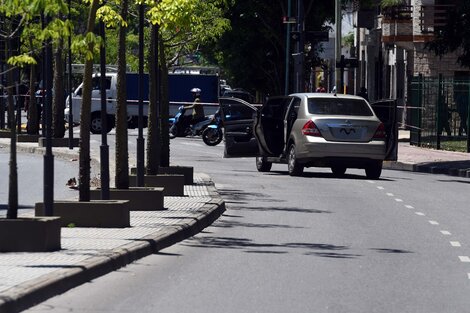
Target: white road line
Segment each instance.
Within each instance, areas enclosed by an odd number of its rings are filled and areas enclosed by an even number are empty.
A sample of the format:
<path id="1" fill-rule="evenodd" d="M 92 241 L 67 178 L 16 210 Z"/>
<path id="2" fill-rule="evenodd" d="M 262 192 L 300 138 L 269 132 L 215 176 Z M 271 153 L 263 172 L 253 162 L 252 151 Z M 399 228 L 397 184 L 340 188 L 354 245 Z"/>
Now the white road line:
<path id="1" fill-rule="evenodd" d="M 403 202 L 403 200 L 398 198 L 395 198 L 395 201 L 398 202 Z"/>
<path id="2" fill-rule="evenodd" d="M 470 261 L 470 257 L 466 256 L 459 256 L 460 261 L 465 263 L 469 263 Z"/>
<path id="3" fill-rule="evenodd" d="M 450 241 L 451 246 L 456 247 L 461 247 L 461 246 L 460 242 L 456 241 Z"/>
<path id="4" fill-rule="evenodd" d="M 405 205 L 406 208 L 410 209 L 414 209 L 414 207 L 410 205 Z"/>
<path id="5" fill-rule="evenodd" d="M 393 197 L 395 195 L 392 193 L 386 193 L 387 196 Z"/>
<path id="6" fill-rule="evenodd" d="M 440 224 L 436 221 L 431 220 L 428 222 L 432 225 L 438 225 Z"/>
<path id="7" fill-rule="evenodd" d="M 367 180 L 368 183 L 375 184 L 375 181 L 369 180 Z"/>
<path id="8" fill-rule="evenodd" d="M 448 236 L 452 234 L 450 232 L 445 230 L 441 230 L 440 232 L 444 235 Z"/>
<path id="9" fill-rule="evenodd" d="M 382 190 L 386 189 L 385 188 L 381 186 L 377 186 L 377 189 Z"/>
<path id="10" fill-rule="evenodd" d="M 467 276 L 469 280 L 470 278 L 470 273 L 467 273 Z"/>
<path id="11" fill-rule="evenodd" d="M 425 216 L 425 214 L 421 212 L 415 212 L 415 214 L 421 216 Z"/>

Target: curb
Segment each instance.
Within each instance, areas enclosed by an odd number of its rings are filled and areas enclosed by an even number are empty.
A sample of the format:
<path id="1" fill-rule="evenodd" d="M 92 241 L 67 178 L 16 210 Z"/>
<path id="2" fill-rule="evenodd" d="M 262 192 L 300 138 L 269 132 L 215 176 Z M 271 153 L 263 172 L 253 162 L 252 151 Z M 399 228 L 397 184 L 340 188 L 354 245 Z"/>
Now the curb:
<path id="1" fill-rule="evenodd" d="M 220 196 L 209 176 L 204 174 L 202 178 L 211 198 L 202 208 L 197 211 L 197 217 L 182 219 L 181 226 L 169 226 L 164 231 L 160 231 L 98 256 L 90 258 L 72 267 L 51 273 L 10 289 L 4 295 L 0 295 L 0 313 L 8 313 L 19 312 L 91 280 L 109 273 L 129 264 L 139 259 L 159 251 L 196 234 L 214 222 L 225 210 L 225 203 Z"/>
<path id="2" fill-rule="evenodd" d="M 460 168 L 450 167 L 444 164 L 439 165 L 435 165 L 435 163 L 428 164 L 426 163 L 417 164 L 413 164 L 396 161 L 385 161 L 383 165 L 383 169 L 395 170 L 416 172 L 432 174 L 442 174 L 452 176 L 462 177 L 466 178 L 470 178 L 470 168 L 464 169 Z"/>

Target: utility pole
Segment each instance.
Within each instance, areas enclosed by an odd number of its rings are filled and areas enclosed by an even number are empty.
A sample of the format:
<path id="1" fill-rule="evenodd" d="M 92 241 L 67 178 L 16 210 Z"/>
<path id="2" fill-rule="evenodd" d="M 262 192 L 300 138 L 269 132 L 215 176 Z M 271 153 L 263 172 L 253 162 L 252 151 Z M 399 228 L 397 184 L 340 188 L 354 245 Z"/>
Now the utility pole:
<path id="1" fill-rule="evenodd" d="M 305 46 L 304 25 L 304 9 L 303 0 L 297 0 L 297 31 L 298 35 L 297 48 L 297 52 L 294 56 L 295 68 L 295 87 L 296 85 L 295 92 L 303 92 L 305 88 L 304 87 L 304 63 L 305 65 L 304 58 L 305 60 L 304 51 Z"/>
<path id="2" fill-rule="evenodd" d="M 285 86 L 284 88 L 285 92 L 285 96 L 289 94 L 289 87 L 290 65 L 290 37 L 291 27 L 289 21 L 291 17 L 292 11 L 292 5 L 291 0 L 287 0 L 288 4 L 288 10 L 286 20 L 286 46 L 285 67 Z"/>
<path id="3" fill-rule="evenodd" d="M 341 61 L 341 42 L 342 32 L 341 25 L 342 21 L 341 12 L 341 0 L 335 0 L 335 23 L 336 28 L 335 49 L 335 80 L 336 92 L 343 93 L 342 73 L 342 69 L 337 66 Z"/>

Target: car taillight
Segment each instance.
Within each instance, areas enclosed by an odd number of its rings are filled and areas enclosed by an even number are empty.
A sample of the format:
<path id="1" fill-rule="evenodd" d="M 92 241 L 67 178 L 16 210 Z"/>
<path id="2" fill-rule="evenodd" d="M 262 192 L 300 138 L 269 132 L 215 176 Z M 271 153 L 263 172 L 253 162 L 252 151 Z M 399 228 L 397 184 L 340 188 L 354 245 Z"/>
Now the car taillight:
<path id="1" fill-rule="evenodd" d="M 312 120 L 310 120 L 303 126 L 302 130 L 302 134 L 305 135 L 309 136 L 322 137 L 322 136 L 319 129 L 318 128 Z"/>
<path id="2" fill-rule="evenodd" d="M 383 123 L 380 123 L 373 137 L 373 139 L 385 139 L 386 135 L 385 127 Z"/>

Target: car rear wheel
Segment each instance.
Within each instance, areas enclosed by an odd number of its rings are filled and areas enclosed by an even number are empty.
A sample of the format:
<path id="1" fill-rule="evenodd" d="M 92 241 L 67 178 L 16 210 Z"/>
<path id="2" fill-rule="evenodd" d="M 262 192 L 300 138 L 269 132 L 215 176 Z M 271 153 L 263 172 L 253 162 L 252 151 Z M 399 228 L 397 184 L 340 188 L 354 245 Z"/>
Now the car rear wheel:
<path id="1" fill-rule="evenodd" d="M 270 171 L 272 167 L 272 163 L 267 161 L 267 158 L 265 157 L 256 157 L 256 166 L 258 171 L 261 172 L 268 172 Z"/>
<path id="2" fill-rule="evenodd" d="M 292 144 L 289 149 L 288 160 L 288 171 L 290 176 L 301 176 L 303 172 L 304 168 L 303 166 L 299 164 L 297 159 L 296 157 L 295 146 L 296 145 Z"/>
<path id="3" fill-rule="evenodd" d="M 366 177 L 369 179 L 379 179 L 381 175 L 382 167 L 382 161 L 374 161 L 367 165 L 366 169 L 365 167 Z"/>
<path id="4" fill-rule="evenodd" d="M 335 177 L 340 177 L 344 176 L 344 175 L 346 171 L 346 167 L 342 166 L 332 166 L 331 168 L 332 172 Z"/>

